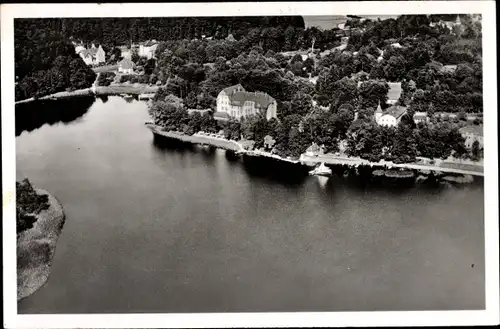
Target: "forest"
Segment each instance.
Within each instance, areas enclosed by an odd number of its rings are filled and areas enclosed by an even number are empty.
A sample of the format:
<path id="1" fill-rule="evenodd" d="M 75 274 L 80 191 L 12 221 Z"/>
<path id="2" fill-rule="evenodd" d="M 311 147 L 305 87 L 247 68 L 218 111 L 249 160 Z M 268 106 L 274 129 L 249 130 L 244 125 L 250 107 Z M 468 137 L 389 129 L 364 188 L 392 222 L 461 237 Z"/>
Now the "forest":
<path id="1" fill-rule="evenodd" d="M 478 115 L 477 124 L 482 122 L 482 41 L 481 22 L 470 15 L 460 15 L 461 24 L 446 27 L 441 21 L 455 22 L 457 15 L 403 15 L 395 19 L 375 20 L 351 18 L 346 22 L 349 32 L 335 28 L 324 30 L 313 27 L 306 29 L 301 16 L 258 17 L 166 18 L 40 19 L 16 20 L 16 99 L 44 95 L 51 92 L 88 86 L 96 76 L 74 53 L 70 40 L 100 44 L 108 52 L 115 53 L 117 46 L 155 39 L 159 42 L 154 67 L 138 56 L 132 60 L 144 67 L 145 75 L 122 75 L 119 82 L 160 83 L 152 109 L 157 123 L 190 134 L 202 130 L 224 130 L 227 137 L 233 139 L 254 139 L 257 147 L 271 145 L 263 141 L 272 137 L 272 151 L 284 156 L 299 156 L 313 141 L 332 153 L 344 145 L 346 153 L 372 159 L 382 158 L 409 162 L 417 156 L 446 157 L 453 153 L 458 156 L 468 156 L 458 129 L 463 126 L 466 113 Z M 247 90 L 266 92 L 278 102 L 278 119 L 269 121 L 259 117 L 219 124 L 209 115 L 189 114 L 188 109 L 215 109 L 217 94 L 224 88 L 239 83 Z M 401 82 L 402 92 L 397 104 L 408 107 L 402 124 L 395 128 L 382 128 L 373 122 L 373 113 L 379 103 L 385 109 L 389 87 L 388 82 Z M 430 124 L 417 125 L 412 121 L 414 112 L 426 111 L 430 117 Z M 459 114 L 459 119 L 440 119 L 439 112 Z M 107 85 L 113 79 L 113 75 L 102 75 L 99 85 Z M 298 53 L 289 55 L 283 52 L 299 50 L 309 54 L 304 58 Z"/>
<path id="2" fill-rule="evenodd" d="M 422 16 L 401 16 L 396 20 L 355 22 L 350 24 L 363 28 L 362 32 L 350 36 L 346 49 L 335 49 L 325 56 L 319 56 L 320 49 L 304 61 L 299 54 L 289 58 L 267 46 L 261 35 L 254 31 L 239 40 L 171 40 L 161 43 L 157 50 L 158 64 L 154 73 L 162 83 L 169 82 L 157 94 L 153 112 L 161 113 L 155 118 L 158 123 L 189 134 L 202 130 L 214 131 L 223 128 L 227 139 L 254 139 L 256 147 L 264 147 L 266 135 L 274 140 L 272 151 L 282 156 L 298 157 L 314 142 L 324 146 L 326 152 L 338 151 L 342 141 L 347 154 L 376 161 L 383 159 L 398 162 L 414 161 L 417 156 L 445 158 L 452 154 L 456 156 L 471 156 L 464 146 L 464 140 L 457 130 L 465 124 L 464 113 L 482 113 L 482 78 L 481 27 L 464 17 L 462 28 L 451 31 L 441 26 L 432 28 L 428 25 L 437 18 Z M 278 101 L 278 120 L 267 121 L 259 117 L 219 124 L 204 115 L 188 115 L 187 108 L 215 108 L 215 100 L 221 89 L 239 83 L 250 91 L 264 91 Z M 385 105 L 389 88 L 387 82 L 401 82 L 403 92 L 397 104 L 409 107 L 403 123 L 395 128 L 380 127 L 373 120 L 373 113 L 378 104 Z M 427 111 L 431 118 L 430 124 L 415 124 L 411 118 L 416 111 Z M 460 119 L 451 120 L 432 115 L 437 112 L 459 113 Z M 340 38 L 334 33 L 319 32 L 331 36 L 330 42 L 334 45 L 340 45 Z M 170 104 L 164 100 L 173 96 L 183 101 Z M 456 65 L 456 69 L 451 71 L 444 70 L 445 65 Z M 308 80 L 308 76 L 317 76 L 317 83 L 313 84 Z M 394 47 L 395 42 L 402 47 Z"/>
<path id="3" fill-rule="evenodd" d="M 61 91 L 80 89 L 90 87 L 95 79 L 95 74 L 75 52 L 73 45 L 58 32 L 47 29 L 39 29 L 25 25 L 22 21 L 16 19 L 14 23 L 15 37 L 14 45 L 15 49 L 15 73 L 16 77 L 15 94 L 16 101 L 33 97 L 37 98 Z"/>

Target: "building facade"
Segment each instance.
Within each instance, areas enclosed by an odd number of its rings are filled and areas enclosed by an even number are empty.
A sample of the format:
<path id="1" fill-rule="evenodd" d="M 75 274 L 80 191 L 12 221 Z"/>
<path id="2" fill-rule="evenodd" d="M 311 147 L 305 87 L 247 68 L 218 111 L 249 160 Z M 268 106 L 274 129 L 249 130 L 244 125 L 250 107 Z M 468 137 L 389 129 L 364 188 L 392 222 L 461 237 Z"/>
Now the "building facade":
<path id="1" fill-rule="evenodd" d="M 480 149 L 483 149 L 484 147 L 483 129 L 482 126 L 478 126 L 475 125 L 471 126 L 467 126 L 460 129 L 459 131 L 464 138 L 465 140 L 465 147 L 472 150 L 473 142 L 478 141 Z"/>
<path id="2" fill-rule="evenodd" d="M 148 41 L 140 44 L 139 46 L 138 55 L 142 57 L 146 57 L 147 59 L 156 58 L 155 53 L 158 46 L 156 40 L 151 40 L 153 41 Z"/>
<path id="3" fill-rule="evenodd" d="M 75 48 L 75 52 L 80 56 L 87 65 L 99 65 L 97 64 L 105 63 L 105 52 L 100 44 L 98 48 L 93 44 L 92 45 L 91 49 L 87 49 L 81 45 L 77 45 Z"/>
<path id="4" fill-rule="evenodd" d="M 248 92 L 239 84 L 237 85 L 226 88 L 220 92 L 217 98 L 217 112 L 225 113 L 230 117 L 239 120 L 243 117 L 247 117 L 252 115 L 261 114 L 265 115 L 266 119 L 269 120 L 277 117 L 277 104 L 275 100 L 266 93 L 258 92 Z"/>
<path id="5" fill-rule="evenodd" d="M 377 123 L 382 126 L 391 127 L 395 127 L 400 123 L 403 116 L 406 112 L 406 108 L 401 106 L 393 106 L 389 107 L 386 111 L 382 111 L 380 104 L 379 104 L 375 113 L 375 119 Z"/>
<path id="6" fill-rule="evenodd" d="M 125 58 L 121 60 L 118 65 L 118 72 L 126 74 L 133 74 L 134 64 L 129 58 Z"/>

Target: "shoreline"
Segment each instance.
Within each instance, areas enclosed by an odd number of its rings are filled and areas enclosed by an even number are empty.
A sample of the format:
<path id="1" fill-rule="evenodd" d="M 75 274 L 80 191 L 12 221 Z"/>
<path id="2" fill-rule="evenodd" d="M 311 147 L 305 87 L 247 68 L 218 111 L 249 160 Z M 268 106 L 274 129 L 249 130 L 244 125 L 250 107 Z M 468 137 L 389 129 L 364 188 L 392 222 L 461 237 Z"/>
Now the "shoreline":
<path id="1" fill-rule="evenodd" d="M 353 167 L 363 166 L 376 167 L 381 167 L 386 169 L 399 168 L 403 170 L 416 170 L 421 174 L 427 172 L 433 172 L 447 174 L 442 176 L 447 176 L 455 174 L 469 176 L 471 175 L 485 177 L 481 165 L 471 166 L 482 170 L 472 170 L 453 168 L 453 165 L 460 165 L 450 162 L 442 161 L 443 166 L 418 163 L 397 164 L 383 160 L 376 163 L 363 159 L 329 154 L 317 156 L 312 155 L 302 154 L 298 160 L 285 159 L 277 155 L 256 150 L 246 150 L 240 143 L 236 141 L 196 134 L 189 136 L 179 132 L 165 131 L 161 131 L 159 127 L 147 121 L 146 126 L 155 134 L 163 137 L 176 139 L 181 141 L 195 144 L 208 145 L 236 152 L 238 154 L 245 154 L 251 156 L 262 156 L 276 159 L 281 161 L 310 166 L 315 166 L 321 163 L 331 164 L 345 165 Z"/>
<path id="2" fill-rule="evenodd" d="M 72 91 L 63 91 L 41 97 L 36 99 L 32 97 L 32 98 L 22 100 L 18 101 L 15 101 L 15 105 L 22 104 L 30 103 L 39 100 L 57 100 L 71 98 L 75 97 L 108 95 L 109 96 L 113 95 L 128 94 L 140 95 L 141 94 L 156 93 L 160 86 L 153 86 L 141 84 L 118 84 L 120 85 L 101 86 L 91 87 L 83 89 Z"/>
<path id="3" fill-rule="evenodd" d="M 35 188 L 36 193 L 48 196 L 49 208 L 36 215 L 37 220 L 33 225 L 33 227 L 17 234 L 17 298 L 18 302 L 34 293 L 44 285 L 48 279 L 51 271 L 52 261 L 55 253 L 57 242 L 65 222 L 65 215 L 61 203 L 53 196 L 44 189 Z"/>
<path id="4" fill-rule="evenodd" d="M 301 164 L 299 160 L 286 159 L 274 154 L 257 150 L 247 150 L 240 142 L 223 138 L 214 137 L 203 135 L 196 133 L 190 136 L 179 132 L 165 131 L 160 130 L 159 127 L 151 123 L 145 123 L 146 126 L 156 135 L 167 138 L 171 138 L 179 140 L 183 142 L 202 145 L 208 145 L 223 149 L 232 151 L 238 154 L 244 154 L 250 156 L 271 158 L 282 161 L 295 164 Z"/>

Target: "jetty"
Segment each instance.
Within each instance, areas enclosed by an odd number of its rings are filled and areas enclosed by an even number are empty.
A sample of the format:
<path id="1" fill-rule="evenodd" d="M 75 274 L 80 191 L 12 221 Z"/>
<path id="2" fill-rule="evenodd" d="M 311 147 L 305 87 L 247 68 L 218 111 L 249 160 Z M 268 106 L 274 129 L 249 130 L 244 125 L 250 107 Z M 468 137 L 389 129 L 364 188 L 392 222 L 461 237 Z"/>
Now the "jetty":
<path id="1" fill-rule="evenodd" d="M 155 94 L 156 93 L 141 93 L 143 94 L 139 94 L 138 99 L 139 100 L 149 100 L 154 98 Z"/>

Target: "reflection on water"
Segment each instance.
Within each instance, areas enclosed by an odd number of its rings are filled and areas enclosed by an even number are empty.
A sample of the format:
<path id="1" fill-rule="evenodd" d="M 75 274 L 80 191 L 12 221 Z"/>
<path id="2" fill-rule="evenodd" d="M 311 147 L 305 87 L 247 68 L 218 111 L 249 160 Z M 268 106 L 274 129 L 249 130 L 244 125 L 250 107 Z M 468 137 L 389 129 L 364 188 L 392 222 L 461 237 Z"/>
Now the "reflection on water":
<path id="1" fill-rule="evenodd" d="M 97 98 L 98 98 L 104 103 L 106 103 L 109 99 L 108 95 L 98 95 Z"/>
<path id="2" fill-rule="evenodd" d="M 322 189 L 325 189 L 327 186 L 328 180 L 329 182 L 329 177 L 321 176 L 317 176 L 317 181 L 319 185 Z"/>
<path id="3" fill-rule="evenodd" d="M 29 132 L 39 128 L 46 124 L 52 125 L 60 122 L 64 124 L 67 124 L 72 122 L 86 114 L 88 110 L 95 100 L 94 97 L 85 96 L 70 99 L 58 100 L 42 100 L 29 103 L 23 103 L 15 106 L 16 136 L 19 136 L 24 130 Z"/>
<path id="4" fill-rule="evenodd" d="M 242 159 L 243 167 L 248 176 L 253 179 L 263 179 L 269 181 L 277 182 L 287 186 L 296 186 L 301 184 L 308 176 L 309 168 L 303 165 L 284 162 L 272 158 L 262 157 L 258 157 L 243 155 Z"/>

